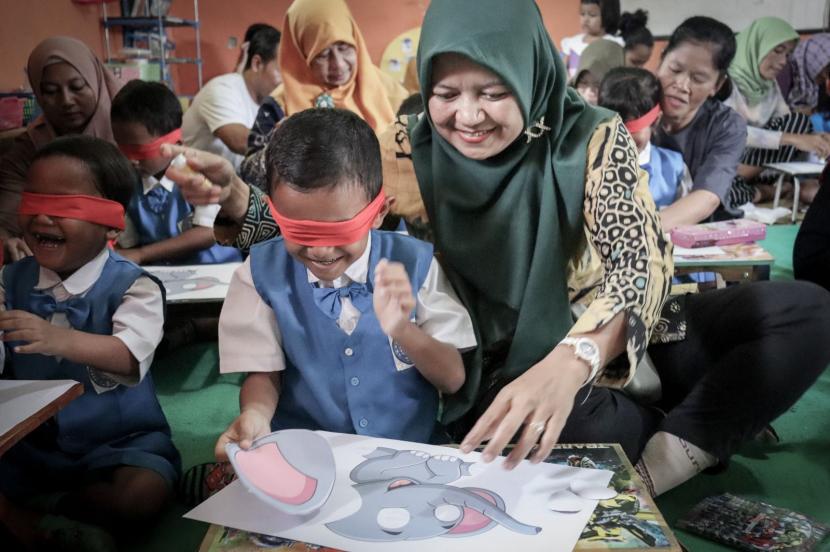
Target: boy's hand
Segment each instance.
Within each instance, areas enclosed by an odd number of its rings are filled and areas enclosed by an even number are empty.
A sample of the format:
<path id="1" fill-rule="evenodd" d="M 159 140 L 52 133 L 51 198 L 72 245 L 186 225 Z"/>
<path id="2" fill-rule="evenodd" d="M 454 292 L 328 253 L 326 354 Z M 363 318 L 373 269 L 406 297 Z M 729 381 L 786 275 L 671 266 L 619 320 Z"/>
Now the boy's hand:
<path id="1" fill-rule="evenodd" d="M 13 352 L 24 354 L 38 353 L 53 356 L 66 356 L 64 352 L 71 341 L 71 329 L 58 327 L 34 314 L 19 310 L 0 312 L 0 329 L 3 333 L 3 341 L 24 341 L 28 344 L 16 346 Z"/>
<path id="2" fill-rule="evenodd" d="M 271 420 L 255 409 L 250 409 L 242 412 L 219 438 L 215 447 L 215 455 L 218 461 L 227 463 L 228 459 L 225 447 L 227 443 L 236 443 L 243 449 L 248 449 L 251 445 L 253 440 L 271 433 Z"/>
<path id="3" fill-rule="evenodd" d="M 376 266 L 374 278 L 373 306 L 383 332 L 394 339 L 398 338 L 408 327 L 410 323 L 410 315 L 416 304 L 412 291 L 410 281 L 403 264 L 396 262 L 390 262 L 385 259 L 381 259 Z"/>

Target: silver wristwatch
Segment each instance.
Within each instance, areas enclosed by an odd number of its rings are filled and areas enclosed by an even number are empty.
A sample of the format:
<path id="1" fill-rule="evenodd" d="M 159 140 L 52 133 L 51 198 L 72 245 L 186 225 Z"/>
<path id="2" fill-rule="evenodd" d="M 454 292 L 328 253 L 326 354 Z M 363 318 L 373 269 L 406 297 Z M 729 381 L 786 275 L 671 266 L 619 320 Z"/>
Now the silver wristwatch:
<path id="1" fill-rule="evenodd" d="M 574 353 L 576 357 L 586 362 L 590 368 L 590 373 L 582 385 L 586 385 L 595 379 L 601 366 L 601 360 L 599 348 L 595 341 L 586 337 L 565 337 L 559 343 L 573 347 Z"/>

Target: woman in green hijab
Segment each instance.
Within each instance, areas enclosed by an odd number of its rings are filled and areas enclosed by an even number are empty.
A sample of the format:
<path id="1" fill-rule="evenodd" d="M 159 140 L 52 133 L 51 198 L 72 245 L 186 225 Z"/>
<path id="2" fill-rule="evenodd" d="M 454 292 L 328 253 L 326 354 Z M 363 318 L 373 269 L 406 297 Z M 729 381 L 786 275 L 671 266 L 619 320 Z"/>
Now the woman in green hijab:
<path id="1" fill-rule="evenodd" d="M 731 195 L 733 207 L 750 201 L 763 199 L 762 191 L 769 191 L 770 178 L 760 178 L 763 166 L 770 163 L 790 162 L 799 151 L 815 154 L 822 160 L 830 155 L 830 135 L 823 133 L 813 135 L 808 116 L 791 111 L 780 89 L 776 79 L 788 63 L 788 59 L 798 43 L 799 35 L 788 22 L 775 17 L 763 17 L 757 19 L 736 36 L 737 46 L 736 55 L 729 69 L 729 78 L 732 85 L 731 93 L 724 103 L 739 113 L 747 122 L 747 148 L 741 161 Z M 763 185 L 759 190 L 753 186 Z"/>
<path id="2" fill-rule="evenodd" d="M 587 105 L 567 86 L 565 69 L 548 36 L 534 0 L 514 0 L 506 11 L 501 0 L 432 0 L 423 23 L 418 58 L 420 83 L 428 111 L 419 117 L 401 118 L 380 138 L 385 193 L 394 199 L 391 210 L 405 219 L 409 233 L 433 239 L 439 260 L 475 322 L 479 346 L 468 358 L 465 386 L 444 400 L 443 417 L 466 452 L 487 440 L 483 460 L 490 461 L 514 438 L 517 444 L 504 462 L 509 469 L 529 455 L 535 463 L 544 459 L 556 442 L 618 442 L 658 493 L 672 487 L 718 461 L 725 462 L 738 445 L 790 406 L 830 361 L 830 351 L 807 345 L 830 338 L 830 299 L 812 287 L 786 282 L 748 285 L 666 301 L 673 264 L 648 189 L 647 172 L 638 170 L 636 146 L 617 115 Z M 190 167 L 201 174 L 169 173 L 193 203 L 222 202 L 224 216 L 238 224 L 216 227 L 217 238 L 244 248 L 278 234 L 263 194 L 235 177 L 226 161 L 175 146 L 170 152 L 186 152 Z M 647 348 L 663 382 L 662 412 L 633 398 L 630 384 Z M 802 350 L 796 377 L 780 364 Z M 464 17 L 466 32 L 459 32 L 458 18 Z"/>

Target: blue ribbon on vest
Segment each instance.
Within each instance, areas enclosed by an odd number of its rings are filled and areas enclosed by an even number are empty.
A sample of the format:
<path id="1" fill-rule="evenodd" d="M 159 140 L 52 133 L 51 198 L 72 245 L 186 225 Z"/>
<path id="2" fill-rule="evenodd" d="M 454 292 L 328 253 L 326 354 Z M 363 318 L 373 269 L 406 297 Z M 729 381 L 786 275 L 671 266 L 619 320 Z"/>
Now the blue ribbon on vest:
<path id="1" fill-rule="evenodd" d="M 348 296 L 351 302 L 359 311 L 364 312 L 372 306 L 372 295 L 369 291 L 366 284 L 354 282 L 349 285 L 339 288 L 313 287 L 313 298 L 316 305 L 325 315 L 333 320 L 338 320 L 340 315 L 342 306 L 341 302 L 341 298 Z"/>
<path id="2" fill-rule="evenodd" d="M 146 198 L 149 209 L 154 213 L 159 214 L 163 212 L 168 201 L 170 193 L 161 185 L 159 184 L 146 193 Z"/>
<path id="3" fill-rule="evenodd" d="M 54 313 L 64 313 L 70 325 L 76 329 L 81 329 L 85 327 L 91 311 L 91 305 L 90 301 L 83 297 L 74 297 L 62 302 L 58 302 L 50 295 L 40 292 L 34 292 L 30 298 L 30 308 L 32 312 L 48 320 Z"/>

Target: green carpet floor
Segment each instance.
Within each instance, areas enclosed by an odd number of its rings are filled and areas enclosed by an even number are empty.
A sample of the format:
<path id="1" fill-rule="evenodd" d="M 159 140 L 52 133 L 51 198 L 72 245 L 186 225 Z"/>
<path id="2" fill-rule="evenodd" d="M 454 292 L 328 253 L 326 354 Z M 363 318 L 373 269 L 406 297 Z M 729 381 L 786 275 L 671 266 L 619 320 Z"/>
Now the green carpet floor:
<path id="1" fill-rule="evenodd" d="M 658 505 L 671 525 L 703 497 L 725 491 L 800 511 L 830 524 L 830 371 L 826 371 L 814 387 L 787 413 L 774 423 L 783 443 L 776 445 L 749 445 L 733 458 L 730 469 L 716 476 L 703 475 L 658 499 Z M 215 439 L 238 412 L 238 391 L 242 376 L 222 376 L 218 374 L 218 356 L 215 344 L 188 347 L 156 362 L 153 371 L 160 399 L 171 425 L 175 442 L 181 452 L 184 467 L 212 460 Z M 177 506 L 172 508 L 157 527 L 136 536 L 124 549 L 130 551 L 196 551 L 207 525 L 180 518 L 187 509 Z M 773 279 L 792 279 L 792 244 L 798 228 L 794 226 L 772 226 L 763 246 L 774 255 L 776 261 L 771 273 Z M 693 552 L 713 552 L 730 550 L 677 530 L 677 537 Z M 830 541 L 821 550 L 830 551 Z"/>

